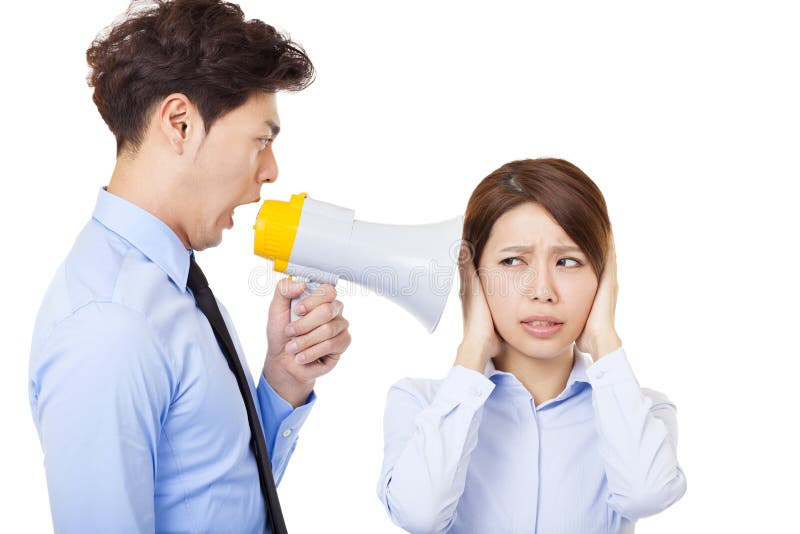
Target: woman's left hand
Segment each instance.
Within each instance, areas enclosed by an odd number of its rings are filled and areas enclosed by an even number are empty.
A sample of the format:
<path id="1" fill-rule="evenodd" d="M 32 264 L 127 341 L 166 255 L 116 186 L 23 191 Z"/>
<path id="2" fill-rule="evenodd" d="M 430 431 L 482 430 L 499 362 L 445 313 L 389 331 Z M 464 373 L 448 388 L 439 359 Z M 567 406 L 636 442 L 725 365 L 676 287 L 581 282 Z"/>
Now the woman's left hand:
<path id="1" fill-rule="evenodd" d="M 613 234 L 609 234 L 609 243 L 604 270 L 599 283 L 592 307 L 583 330 L 577 339 L 576 344 L 579 351 L 590 354 L 594 361 L 620 347 L 621 343 L 614 326 L 614 320 L 618 289 L 616 255 Z"/>

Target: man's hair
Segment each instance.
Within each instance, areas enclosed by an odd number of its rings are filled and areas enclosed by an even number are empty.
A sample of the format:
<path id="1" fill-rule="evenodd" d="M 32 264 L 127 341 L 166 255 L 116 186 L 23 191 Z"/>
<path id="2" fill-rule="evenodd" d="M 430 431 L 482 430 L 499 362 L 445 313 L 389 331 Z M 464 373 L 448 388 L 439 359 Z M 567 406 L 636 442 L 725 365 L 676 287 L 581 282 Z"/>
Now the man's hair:
<path id="1" fill-rule="evenodd" d="M 257 19 L 245 20 L 241 8 L 236 4 L 215 0 L 133 1 L 122 18 L 97 36 L 86 53 L 90 71 L 87 84 L 94 89 L 93 99 L 103 119 L 117 139 L 117 156 L 124 150 L 137 151 L 141 146 L 151 110 L 162 99 L 172 93 L 184 93 L 199 110 L 207 133 L 217 118 L 241 105 L 256 92 L 296 91 L 306 87 L 314 80 L 314 67 L 302 47 L 271 26 Z"/>

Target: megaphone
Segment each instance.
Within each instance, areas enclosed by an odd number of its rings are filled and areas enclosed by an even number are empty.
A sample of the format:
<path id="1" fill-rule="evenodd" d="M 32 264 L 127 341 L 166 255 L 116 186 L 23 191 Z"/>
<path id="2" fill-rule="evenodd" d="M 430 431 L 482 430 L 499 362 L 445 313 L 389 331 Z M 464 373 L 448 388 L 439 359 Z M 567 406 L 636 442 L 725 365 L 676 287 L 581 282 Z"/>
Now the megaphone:
<path id="1" fill-rule="evenodd" d="M 263 202 L 256 219 L 254 253 L 272 261 L 274 270 L 308 281 L 304 294 L 291 301 L 292 320 L 298 318 L 294 313 L 295 302 L 313 292 L 321 283 L 336 284 L 340 278 L 356 283 L 392 300 L 416 317 L 429 332 L 433 332 L 439 321 L 449 294 L 458 259 L 463 221 L 463 216 L 437 223 L 418 225 L 396 225 L 372 223 L 356 220 L 354 210 L 312 199 L 306 193 L 294 194 L 289 201 L 267 200 Z"/>

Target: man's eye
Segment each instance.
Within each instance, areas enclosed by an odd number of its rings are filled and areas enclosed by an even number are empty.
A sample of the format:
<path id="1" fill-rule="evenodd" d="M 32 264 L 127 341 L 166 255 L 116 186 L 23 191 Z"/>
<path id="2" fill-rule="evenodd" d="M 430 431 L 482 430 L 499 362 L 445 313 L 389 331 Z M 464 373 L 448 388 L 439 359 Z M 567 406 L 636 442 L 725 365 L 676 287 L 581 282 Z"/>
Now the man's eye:
<path id="1" fill-rule="evenodd" d="M 517 257 L 512 257 L 510 258 L 502 259 L 500 263 L 504 265 L 513 266 L 512 262 L 516 260 L 521 261 L 522 261 L 521 258 Z"/>
<path id="2" fill-rule="evenodd" d="M 562 262 L 566 262 L 570 261 L 575 263 L 575 265 L 564 265 L 567 267 L 577 267 L 583 264 L 578 260 L 573 258 L 563 258 L 559 260 L 559 264 Z"/>

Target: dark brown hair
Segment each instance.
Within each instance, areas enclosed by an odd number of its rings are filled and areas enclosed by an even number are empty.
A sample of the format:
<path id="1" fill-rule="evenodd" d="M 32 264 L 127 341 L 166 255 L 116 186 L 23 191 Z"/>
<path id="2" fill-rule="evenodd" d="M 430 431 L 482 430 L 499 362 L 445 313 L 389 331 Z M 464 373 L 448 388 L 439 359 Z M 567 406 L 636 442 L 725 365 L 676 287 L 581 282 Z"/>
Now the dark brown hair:
<path id="1" fill-rule="evenodd" d="M 565 232 L 586 255 L 596 275 L 600 278 L 604 268 L 611 230 L 611 226 L 604 197 L 595 183 L 575 165 L 560 159 L 547 158 L 521 160 L 508 163 L 493 172 L 481 181 L 471 195 L 466 211 L 462 238 L 467 246 L 466 254 L 472 254 L 472 260 L 477 270 L 481 255 L 495 223 L 500 216 L 519 205 L 528 202 L 536 202 L 546 209 Z"/>
<path id="2" fill-rule="evenodd" d="M 97 36 L 86 53 L 90 71 L 87 84 L 94 89 L 93 99 L 102 117 L 116 138 L 118 155 L 125 147 L 136 151 L 141 145 L 151 109 L 160 99 L 177 92 L 186 95 L 199 110 L 207 133 L 217 118 L 241 105 L 254 93 L 303 89 L 314 80 L 314 67 L 303 49 L 273 27 L 257 19 L 245 21 L 241 8 L 236 4 L 215 0 L 134 1 L 122 19 Z"/>

